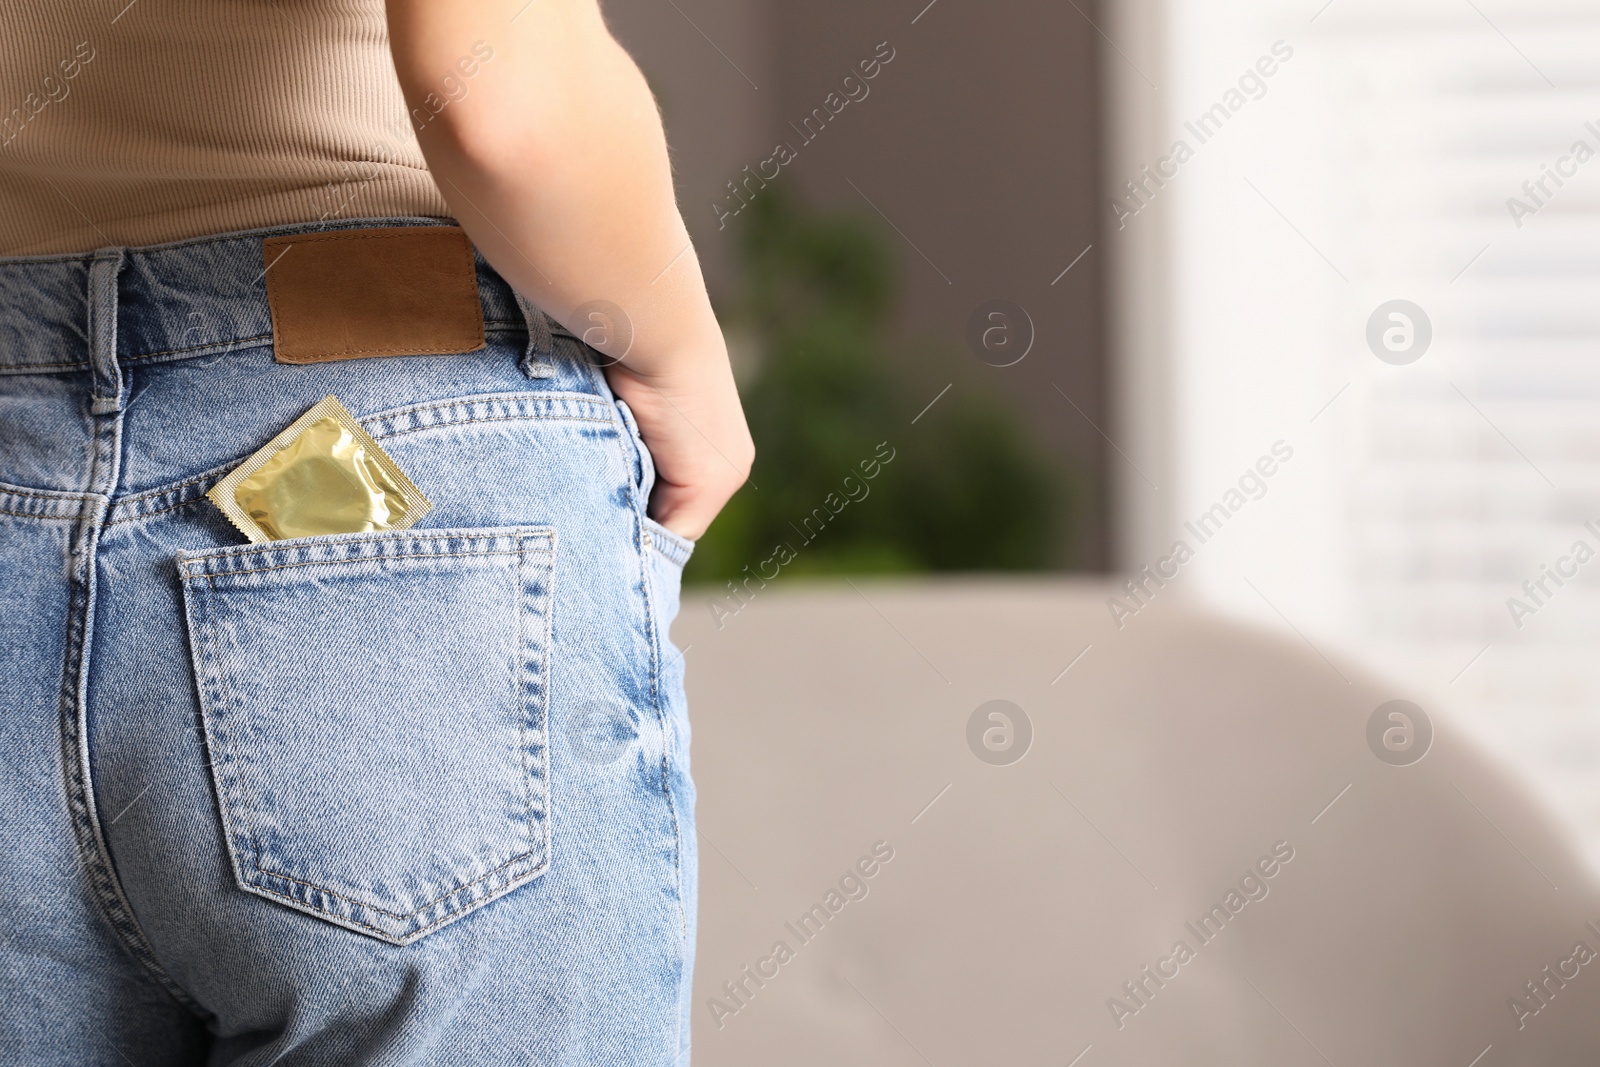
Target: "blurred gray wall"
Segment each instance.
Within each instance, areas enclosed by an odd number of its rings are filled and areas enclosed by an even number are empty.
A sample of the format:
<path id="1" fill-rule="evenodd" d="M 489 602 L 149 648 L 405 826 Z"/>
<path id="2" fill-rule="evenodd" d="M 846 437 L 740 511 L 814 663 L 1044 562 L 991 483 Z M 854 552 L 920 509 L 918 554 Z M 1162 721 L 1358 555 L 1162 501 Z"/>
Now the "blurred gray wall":
<path id="1" fill-rule="evenodd" d="M 731 230 L 720 230 L 705 203 L 748 163 L 755 163 L 770 154 L 777 90 L 773 82 L 773 20 L 765 0 L 606 0 L 604 8 L 610 28 L 641 66 L 655 93 L 667 126 L 679 199 L 714 293 L 726 293 L 732 280 L 734 247 Z"/>
<path id="2" fill-rule="evenodd" d="M 780 139 L 797 150 L 783 172 L 816 205 L 858 213 L 881 229 L 902 259 L 905 332 L 945 340 L 916 350 L 929 401 L 947 384 L 970 388 L 988 380 L 1009 396 L 1042 437 L 1084 477 L 1088 500 L 1073 565 L 1090 570 L 1107 566 L 1106 434 L 1116 439 L 1106 403 L 1104 260 L 1100 228 L 1108 218 L 1098 194 L 1101 113 L 1095 3 L 1041 4 L 1017 0 L 869 0 L 820 0 L 796 5 L 754 0 L 608 0 L 606 16 L 658 92 L 673 148 L 679 199 L 717 295 L 733 286 L 740 218 L 719 219 L 708 202 L 732 206 L 726 183 L 769 158 Z M 982 364 L 964 345 L 968 320 L 981 303 L 1006 299 L 1027 310 L 1037 338 L 1025 359 L 1004 369 Z M 808 143 L 796 129 L 884 41 L 895 56 L 867 85 L 868 95 L 847 105 Z"/>

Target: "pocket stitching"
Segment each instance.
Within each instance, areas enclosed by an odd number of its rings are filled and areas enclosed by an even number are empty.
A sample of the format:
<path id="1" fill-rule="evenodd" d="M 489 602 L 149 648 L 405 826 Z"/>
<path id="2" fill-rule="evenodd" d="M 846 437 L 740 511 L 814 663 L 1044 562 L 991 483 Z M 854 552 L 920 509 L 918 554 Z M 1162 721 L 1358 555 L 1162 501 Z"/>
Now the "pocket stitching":
<path id="1" fill-rule="evenodd" d="M 210 573 L 196 574 L 189 564 L 206 558 L 240 560 L 252 551 L 271 551 L 273 544 L 238 546 L 182 561 L 184 577 L 191 582 L 203 576 L 212 592 L 217 592 L 216 578 L 319 564 L 332 565 L 383 560 L 426 560 L 467 556 L 517 556 L 517 660 L 513 680 L 520 741 L 519 764 L 522 769 L 527 822 L 525 830 L 526 849 L 476 879 L 453 888 L 403 914 L 261 866 L 262 852 L 258 836 L 236 834 L 230 803 L 221 804 L 225 831 L 230 841 L 248 841 L 252 855 L 251 864 L 262 878 L 293 883 L 361 908 L 400 920 L 409 920 L 455 895 L 461 894 L 537 854 L 539 844 L 532 825 L 536 809 L 531 795 L 533 770 L 527 761 L 528 719 L 535 710 L 522 691 L 527 670 L 525 613 L 526 595 L 523 572 L 529 541 L 541 541 L 544 554 L 553 557 L 556 541 L 553 529 L 513 534 L 453 532 L 434 534 L 405 532 L 407 537 L 434 541 L 461 538 L 492 539 L 511 536 L 519 547 L 514 551 L 488 549 L 478 552 L 439 553 L 431 552 L 347 557 Z M 436 928 L 476 910 L 468 904 L 488 903 L 490 896 L 473 903 L 466 901 L 435 921 L 405 934 L 395 934 L 349 915 L 332 913 L 259 881 L 243 877 L 231 848 L 230 863 L 247 890 L 271 896 L 333 923 L 357 926 L 393 943 L 410 943 Z M 544 824 L 545 855 L 528 869 L 508 878 L 506 885 L 497 888 L 504 892 L 541 874 L 549 865 L 548 845 L 550 816 L 547 801 L 538 808 Z M 238 770 L 241 763 L 230 734 L 225 741 L 228 760 L 229 796 L 244 802 Z M 200 606 L 207 632 L 206 641 L 219 668 L 225 662 L 209 602 Z M 548 666 L 551 612 L 546 611 L 545 642 L 536 670 L 545 681 L 541 692 L 548 703 Z M 225 692 L 217 692 L 231 714 L 242 706 L 230 682 L 216 677 L 221 670 L 206 672 L 222 684 Z M 540 771 L 548 776 L 548 736 L 542 741 Z M 395 531 L 344 542 L 355 543 L 389 540 Z M 209 742 L 214 737 L 210 719 L 202 705 L 202 724 Z M 546 564 L 553 571 L 553 558 Z"/>
<path id="2" fill-rule="evenodd" d="M 526 554 L 523 538 L 519 536 L 516 567 L 517 637 L 517 659 L 511 680 L 513 704 L 518 710 L 519 746 L 519 764 L 522 768 L 526 817 L 529 821 L 526 834 L 528 849 L 523 855 L 530 855 L 534 850 L 532 831 L 533 802 L 531 791 L 532 771 L 528 764 L 527 744 L 527 722 L 531 710 L 523 692 L 526 649 L 524 606 L 526 591 L 523 573 Z"/>
<path id="3" fill-rule="evenodd" d="M 417 560 L 463 557 L 518 556 L 524 555 L 522 549 L 514 551 L 488 550 L 482 551 L 443 553 L 429 553 L 401 556 L 389 556 L 373 557 L 355 556 L 342 559 L 308 560 L 299 562 L 224 571 L 221 575 L 211 573 L 204 575 L 214 590 L 216 578 L 255 574 L 304 566 L 334 566 L 342 564 L 392 559 Z"/>
<path id="4" fill-rule="evenodd" d="M 522 674 L 526 666 L 523 656 L 525 641 L 524 613 L 525 591 L 522 576 L 522 564 L 527 552 L 521 542 L 532 537 L 549 540 L 546 535 L 517 535 L 519 548 L 516 552 L 492 551 L 477 553 L 432 553 L 417 557 L 397 557 L 427 559 L 469 556 L 514 555 L 518 557 L 516 606 L 518 662 L 513 677 L 513 699 L 519 713 L 519 763 L 522 768 L 526 814 L 531 822 L 534 810 L 531 792 L 532 770 L 527 763 L 527 722 L 531 710 L 522 692 Z M 259 843 L 255 841 L 255 870 L 265 877 L 282 879 L 370 910 L 399 919 L 409 919 L 448 898 L 493 877 L 502 871 L 534 854 L 537 850 L 530 828 L 526 836 L 528 848 L 470 882 L 464 883 L 420 905 L 410 913 L 395 912 L 298 878 L 262 867 Z M 331 563 L 364 561 L 364 556 L 351 560 L 317 561 Z M 238 573 L 250 573 L 281 568 L 273 567 Z M 312 565 L 308 562 L 289 566 Z"/>
<path id="5" fill-rule="evenodd" d="M 354 904 L 362 908 L 400 919 L 408 919 L 459 892 L 472 887 L 533 854 L 535 849 L 530 848 L 471 882 L 465 883 L 421 905 L 411 913 L 394 912 L 361 900 L 344 895 L 334 890 L 281 873 L 264 869 L 259 866 L 259 852 L 255 870 L 265 876 L 295 883 L 316 891 Z M 462 913 L 453 913 L 451 918 Z"/>
<path id="6" fill-rule="evenodd" d="M 280 539 L 276 541 L 229 546 L 192 553 L 180 553 L 179 559 L 186 579 L 204 575 L 210 577 L 244 574 L 290 566 L 318 563 L 332 564 L 364 560 L 426 558 L 460 555 L 512 554 L 506 550 L 487 549 L 480 552 L 458 553 L 408 553 L 396 555 L 345 557 L 269 567 L 235 566 L 220 572 L 209 570 L 211 562 L 247 561 L 250 556 L 268 553 L 402 540 L 494 540 L 511 537 L 519 542 L 535 539 L 548 542 L 552 551 L 554 546 L 554 529 L 525 532 L 512 532 L 516 527 L 508 527 L 502 532 L 487 532 L 468 530 L 450 530 L 438 532 L 407 530 L 375 531 L 366 536 L 314 535 L 340 539 L 321 541 L 311 538 Z M 292 540 L 296 543 L 285 549 L 283 540 Z"/>
<path id="7" fill-rule="evenodd" d="M 205 639 L 217 661 L 221 663 L 222 653 L 216 637 L 218 628 L 213 624 L 211 604 L 204 602 L 200 605 L 206 628 Z M 231 736 L 223 741 L 227 754 L 228 793 L 236 793 L 238 757 Z M 216 754 L 215 738 L 210 716 L 206 715 L 202 697 L 201 719 L 211 751 L 212 771 L 216 771 Z M 229 845 L 240 838 L 233 825 L 230 803 L 219 804 Z M 260 846 L 253 834 L 243 840 L 248 840 L 253 856 L 252 863 L 259 869 Z M 231 684 L 224 682 L 222 686 L 230 710 L 237 701 Z M 237 879 L 246 880 L 239 869 L 235 851 L 229 848 L 229 859 Z M 220 679 L 214 676 L 216 672 L 207 672 L 206 685 L 215 689 Z"/>

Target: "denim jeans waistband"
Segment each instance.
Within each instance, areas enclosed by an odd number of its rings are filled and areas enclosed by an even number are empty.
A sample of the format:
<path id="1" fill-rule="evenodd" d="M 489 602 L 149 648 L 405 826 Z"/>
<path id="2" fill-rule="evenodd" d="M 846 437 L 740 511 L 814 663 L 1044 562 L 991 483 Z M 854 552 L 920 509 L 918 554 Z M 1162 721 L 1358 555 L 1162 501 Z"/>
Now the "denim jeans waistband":
<path id="1" fill-rule="evenodd" d="M 418 218 L 380 218 L 282 226 L 197 238 L 148 247 L 103 249 L 77 254 L 0 258 L 0 375 L 93 370 L 98 379 L 107 371 L 94 365 L 96 352 L 114 352 L 117 364 L 128 366 L 213 355 L 268 342 L 272 334 L 262 249 L 262 239 L 278 235 L 374 227 L 452 225 L 449 220 Z M 525 329 L 525 319 L 514 292 L 479 255 L 475 259 L 486 330 Z"/>
<path id="2" fill-rule="evenodd" d="M 211 482 L 326 396 L 334 395 L 371 429 L 416 410 L 443 419 L 439 405 L 469 405 L 472 419 L 582 417 L 623 426 L 594 352 L 521 296 L 476 252 L 474 266 L 486 337 L 483 347 L 462 353 L 290 363 L 278 362 L 263 242 L 272 236 L 369 228 L 450 226 L 448 219 L 386 218 L 274 227 L 140 248 L 107 248 L 80 254 L 0 259 L 0 512 L 77 514 L 82 499 L 116 500 Z"/>

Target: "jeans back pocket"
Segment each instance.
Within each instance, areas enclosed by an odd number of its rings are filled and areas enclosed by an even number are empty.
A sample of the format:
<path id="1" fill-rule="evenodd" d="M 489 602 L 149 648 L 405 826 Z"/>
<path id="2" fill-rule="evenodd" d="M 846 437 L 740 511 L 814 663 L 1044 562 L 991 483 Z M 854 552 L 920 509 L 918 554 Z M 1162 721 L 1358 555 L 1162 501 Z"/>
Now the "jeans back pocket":
<path id="1" fill-rule="evenodd" d="M 185 553 L 177 556 L 208 752 L 230 858 L 240 888 L 392 943 L 408 943 L 543 873 L 549 859 L 548 704 L 554 533 L 549 527 L 340 535 Z"/>

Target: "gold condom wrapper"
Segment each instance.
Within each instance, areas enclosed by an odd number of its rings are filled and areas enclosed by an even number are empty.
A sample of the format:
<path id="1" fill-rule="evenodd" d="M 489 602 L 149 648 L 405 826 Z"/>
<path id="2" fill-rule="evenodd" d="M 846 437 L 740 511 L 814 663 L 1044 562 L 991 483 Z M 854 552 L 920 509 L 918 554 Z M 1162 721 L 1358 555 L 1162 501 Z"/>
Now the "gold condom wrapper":
<path id="1" fill-rule="evenodd" d="M 336 398 L 330 394 L 209 490 L 207 495 L 248 539 L 258 543 L 288 538 L 409 528 L 431 509 L 431 503 Z"/>

